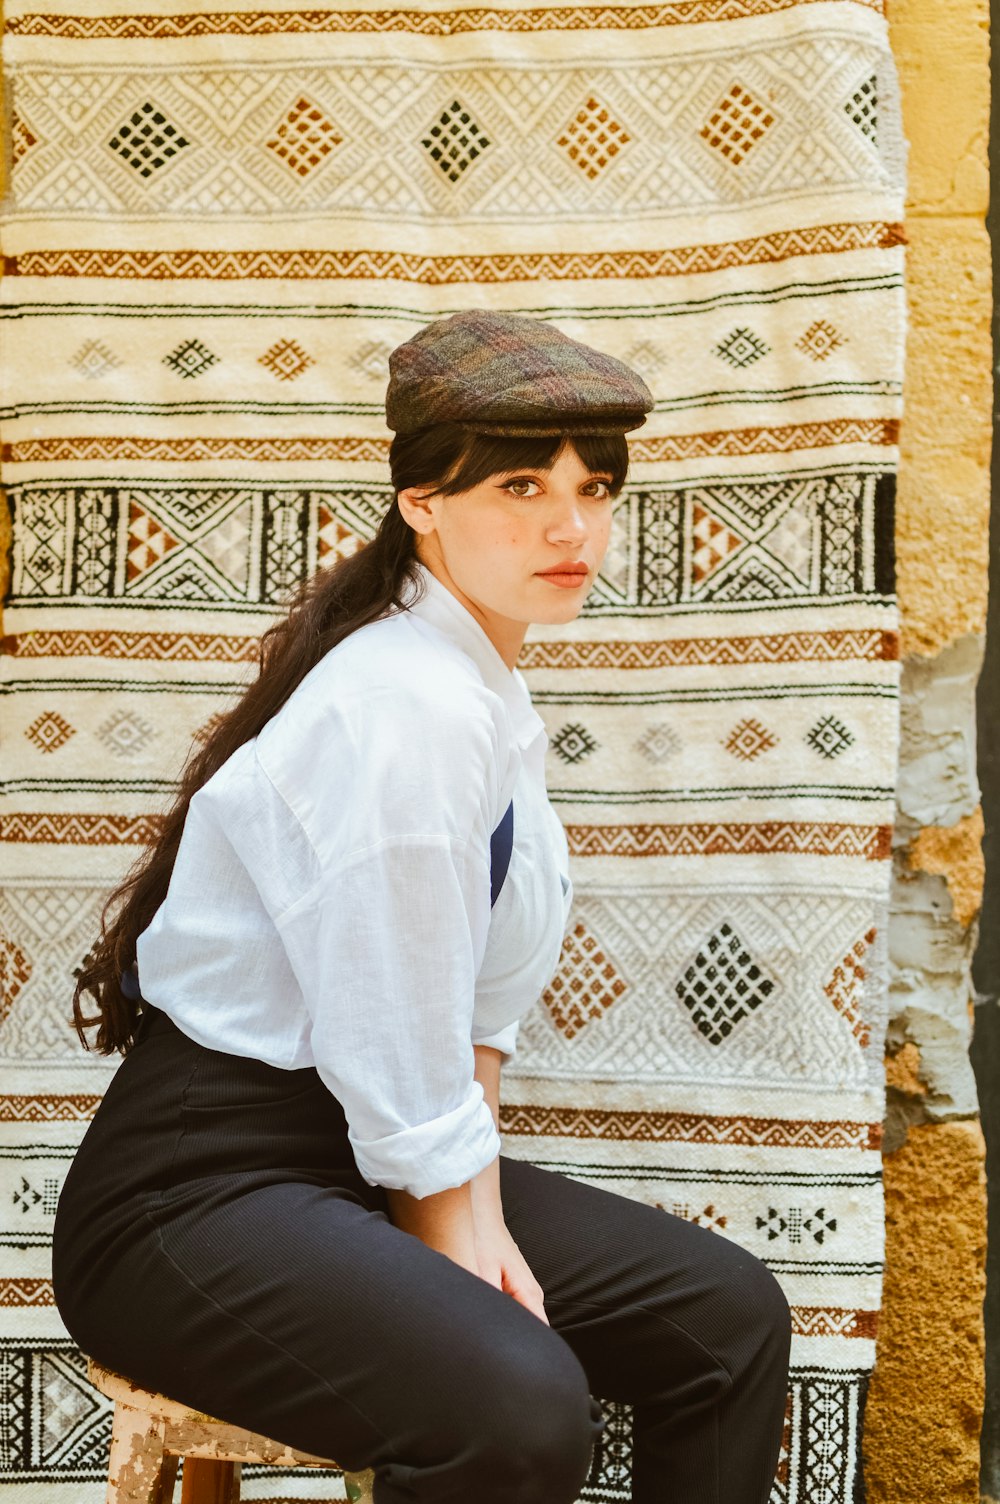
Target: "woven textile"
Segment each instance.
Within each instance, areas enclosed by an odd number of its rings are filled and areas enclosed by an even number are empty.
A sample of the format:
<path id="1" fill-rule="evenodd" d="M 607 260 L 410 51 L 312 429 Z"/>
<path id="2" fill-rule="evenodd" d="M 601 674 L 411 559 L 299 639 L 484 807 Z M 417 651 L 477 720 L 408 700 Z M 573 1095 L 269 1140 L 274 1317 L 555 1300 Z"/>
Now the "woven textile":
<path id="1" fill-rule="evenodd" d="M 64 1169 L 114 1067 L 83 1056 L 68 1026 L 70 972 L 91 941 L 102 896 L 150 836 L 191 739 L 245 682 L 259 635 L 296 582 L 369 537 L 387 500 L 386 353 L 432 317 L 474 305 L 532 313 L 636 367 L 654 391 L 657 408 L 639 434 L 602 576 L 578 622 L 531 632 L 522 662 L 550 734 L 549 788 L 568 829 L 578 894 L 558 978 L 527 1014 L 503 1087 L 504 1150 L 684 1215 L 754 1250 L 780 1277 L 794 1311 L 793 1379 L 775 1504 L 845 1504 L 856 1496 L 865 1383 L 873 1358 L 882 1258 L 880 1163 L 888 866 L 896 758 L 897 662 L 892 505 L 902 359 L 902 156 L 895 79 L 879 0 L 668 0 L 659 4 L 349 7 L 192 10 L 187 0 L 139 9 L 126 0 L 8 0 L 5 50 L 12 83 L 12 196 L 4 230 L 4 464 L 15 529 L 4 676 L 2 1119 L 0 1123 L 0 1466 L 14 1499 L 97 1504 L 109 1422 L 53 1309 L 47 1247 Z M 608 1401 L 608 1431 L 583 1498 L 628 1500 L 631 1413 Z M 339 1479 L 252 1478 L 248 1498 L 336 1495 Z"/>

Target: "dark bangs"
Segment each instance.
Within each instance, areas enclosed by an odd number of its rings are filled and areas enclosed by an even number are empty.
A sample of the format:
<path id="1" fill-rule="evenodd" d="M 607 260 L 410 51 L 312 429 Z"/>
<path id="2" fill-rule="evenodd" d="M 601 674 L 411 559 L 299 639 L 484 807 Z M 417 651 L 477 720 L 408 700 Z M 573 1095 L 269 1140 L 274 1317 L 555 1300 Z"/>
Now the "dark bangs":
<path id="1" fill-rule="evenodd" d="M 500 436 L 470 433 L 455 424 L 440 424 L 392 439 L 389 458 L 393 487 L 396 492 L 408 487 L 432 486 L 438 494 L 452 495 L 471 490 L 492 476 L 550 469 L 564 443 L 570 443 L 588 471 L 610 474 L 612 495 L 619 492 L 627 475 L 628 447 L 624 435 L 543 436 Z"/>

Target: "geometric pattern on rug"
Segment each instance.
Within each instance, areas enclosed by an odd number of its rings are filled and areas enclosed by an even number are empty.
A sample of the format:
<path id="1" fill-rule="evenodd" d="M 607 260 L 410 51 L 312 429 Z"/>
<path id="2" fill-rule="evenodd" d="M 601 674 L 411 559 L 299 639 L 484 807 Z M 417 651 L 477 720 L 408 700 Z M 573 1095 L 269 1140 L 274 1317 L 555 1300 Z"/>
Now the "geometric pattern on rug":
<path id="1" fill-rule="evenodd" d="M 271 487 L 250 483 L 176 486 L 55 485 L 38 482 L 9 488 L 18 526 L 10 604 L 47 600 L 135 600 L 150 604 L 201 603 L 220 607 L 280 603 L 301 579 L 329 558 L 331 523 L 361 542 L 371 536 L 392 495 L 385 486 Z M 878 596 L 890 574 L 894 484 L 892 475 L 836 472 L 806 479 L 795 475 L 704 486 L 629 488 L 616 507 L 612 537 L 599 580 L 586 605 L 585 615 L 613 614 L 624 608 L 660 613 L 701 603 L 779 602 L 825 598 Z M 872 546 L 864 517 L 874 509 L 880 522 Z"/>
<path id="2" fill-rule="evenodd" d="M 503 1149 L 695 1222 L 756 1252 L 781 1281 L 793 1310 L 793 1361 L 784 1444 L 771 1504 L 851 1504 L 858 1495 L 864 1399 L 880 1303 L 883 1240 L 880 1162 L 888 878 L 896 767 L 898 659 L 893 517 L 902 370 L 902 147 L 896 79 L 879 0 L 756 0 L 647 8 L 352 9 L 91 7 L 12 0 L 6 9 L 12 170 L 5 224 L 4 480 L 14 513 L 11 595 L 4 614 L 0 1061 L 0 1464 L 3 1480 L 62 1504 L 99 1504 L 108 1419 L 52 1306 L 49 1248 L 55 1203 L 73 1152 L 115 1065 L 81 1053 L 67 1021 L 72 973 L 88 947 L 102 898 L 151 835 L 190 744 L 253 672 L 257 640 L 298 583 L 369 538 L 390 499 L 382 406 L 389 350 L 438 314 L 479 306 L 536 314 L 636 366 L 654 391 L 656 409 L 638 432 L 601 574 L 577 622 L 530 632 L 521 663 L 549 735 L 548 785 L 569 839 L 576 899 L 557 976 L 527 1012 L 500 1093 Z M 631 1469 L 630 1408 L 602 1401 L 607 1421 L 582 1504 L 627 1500 Z M 336 1495 L 342 1484 L 270 1471 L 247 1477 L 247 1497 Z"/>

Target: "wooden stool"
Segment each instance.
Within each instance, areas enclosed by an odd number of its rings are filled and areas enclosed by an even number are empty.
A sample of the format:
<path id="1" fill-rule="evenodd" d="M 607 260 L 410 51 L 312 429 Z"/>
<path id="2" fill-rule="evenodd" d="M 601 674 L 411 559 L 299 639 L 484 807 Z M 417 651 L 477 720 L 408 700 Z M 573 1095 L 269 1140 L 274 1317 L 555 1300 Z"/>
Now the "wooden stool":
<path id="1" fill-rule="evenodd" d="M 178 1461 L 185 1458 L 181 1504 L 239 1504 L 240 1474 L 242 1462 L 284 1466 L 338 1467 L 335 1462 L 308 1454 L 196 1411 L 163 1396 L 139 1388 L 129 1380 L 88 1359 L 88 1376 L 94 1387 L 115 1402 L 106 1504 L 172 1504 Z M 349 1501 L 373 1501 L 373 1469 L 359 1474 L 344 1474 Z"/>

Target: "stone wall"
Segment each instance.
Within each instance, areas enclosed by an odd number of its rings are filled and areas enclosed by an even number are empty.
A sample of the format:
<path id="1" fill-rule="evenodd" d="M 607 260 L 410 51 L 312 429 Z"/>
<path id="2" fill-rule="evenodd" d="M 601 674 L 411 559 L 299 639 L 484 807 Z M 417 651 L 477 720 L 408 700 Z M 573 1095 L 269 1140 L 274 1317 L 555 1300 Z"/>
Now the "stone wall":
<path id="1" fill-rule="evenodd" d="M 890 0 L 890 28 L 903 91 L 904 126 L 909 142 L 908 272 L 909 326 L 897 547 L 903 657 L 900 769 L 890 944 L 892 971 L 887 1067 L 888 1108 L 885 1147 L 887 1262 L 884 1304 L 866 1426 L 866 1476 L 871 1504 L 958 1504 L 979 1499 L 979 1435 L 983 1404 L 985 1241 L 984 1149 L 969 1053 L 972 1013 L 971 957 L 976 940 L 983 879 L 983 823 L 976 769 L 975 692 L 983 656 L 986 615 L 991 423 L 991 257 L 986 231 L 989 98 L 988 10 L 986 0 Z"/>

